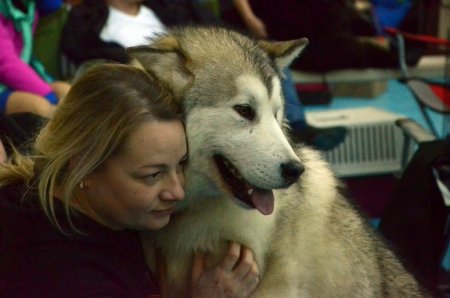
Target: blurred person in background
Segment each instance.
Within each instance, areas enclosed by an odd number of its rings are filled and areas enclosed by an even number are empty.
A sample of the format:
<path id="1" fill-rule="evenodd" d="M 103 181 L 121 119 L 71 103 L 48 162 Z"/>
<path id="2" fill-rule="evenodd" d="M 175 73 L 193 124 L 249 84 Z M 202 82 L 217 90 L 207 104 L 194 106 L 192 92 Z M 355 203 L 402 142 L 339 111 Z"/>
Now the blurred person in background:
<path id="1" fill-rule="evenodd" d="M 53 0 L 1 0 L 0 5 L 0 57 L 0 112 L 10 114 L 28 112 L 47 118 L 51 118 L 56 107 L 68 91 L 71 86 L 67 83 L 53 80 L 47 73 L 43 65 L 32 56 L 33 38 L 33 32 L 36 27 L 40 15 L 45 15 L 57 10 L 61 7 L 63 1 Z"/>

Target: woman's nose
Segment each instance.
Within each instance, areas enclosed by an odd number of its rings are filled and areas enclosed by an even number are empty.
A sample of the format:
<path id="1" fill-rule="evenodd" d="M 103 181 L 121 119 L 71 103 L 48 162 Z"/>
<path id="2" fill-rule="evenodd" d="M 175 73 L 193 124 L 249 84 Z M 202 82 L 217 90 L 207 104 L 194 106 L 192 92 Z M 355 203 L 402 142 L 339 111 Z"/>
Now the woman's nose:
<path id="1" fill-rule="evenodd" d="M 167 200 L 179 201 L 184 199 L 185 195 L 184 188 L 184 176 L 182 173 L 181 175 L 177 173 L 177 174 L 172 175 L 167 179 L 166 184 L 162 193 L 161 196 L 162 199 Z"/>

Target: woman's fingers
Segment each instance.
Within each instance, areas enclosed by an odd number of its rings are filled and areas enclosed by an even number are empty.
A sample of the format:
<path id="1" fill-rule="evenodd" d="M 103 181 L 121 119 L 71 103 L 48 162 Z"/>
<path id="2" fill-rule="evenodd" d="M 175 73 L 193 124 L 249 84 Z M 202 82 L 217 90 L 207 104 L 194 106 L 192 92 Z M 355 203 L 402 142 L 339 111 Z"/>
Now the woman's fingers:
<path id="1" fill-rule="evenodd" d="M 194 257 L 191 275 L 192 281 L 194 281 L 198 280 L 201 276 L 205 269 L 205 255 L 201 253 L 197 253 Z"/>
<path id="2" fill-rule="evenodd" d="M 259 271 L 257 267 L 256 263 L 255 261 L 251 267 L 251 269 L 245 277 L 243 281 L 247 286 L 246 288 L 249 293 L 251 293 L 255 290 L 259 283 Z"/>
<path id="3" fill-rule="evenodd" d="M 215 297 L 244 298 L 249 297 L 256 288 L 259 282 L 259 272 L 251 250 L 235 242 L 231 242 L 227 253 L 221 262 L 217 267 L 209 268 L 206 267 L 206 260 L 207 256 L 204 254 L 195 254 L 191 274 L 192 278 L 191 285 L 191 295 L 197 297 Z"/>
<path id="4" fill-rule="evenodd" d="M 241 245 L 235 242 L 231 242 L 230 245 L 229 249 L 225 257 L 222 262 L 219 266 L 223 271 L 229 272 L 233 271 L 233 270 L 240 258 L 241 252 Z"/>
<path id="5" fill-rule="evenodd" d="M 234 269 L 234 273 L 237 279 L 241 279 L 243 280 L 250 272 L 251 271 L 254 264 L 253 254 L 251 250 L 245 247 L 242 247 L 239 261 L 235 267 Z"/>
<path id="6" fill-rule="evenodd" d="M 235 284 L 234 288 L 236 297 L 248 297 L 251 293 L 255 291 L 259 283 L 259 271 L 255 260 L 254 259 L 253 252 L 248 248 L 239 244 L 235 243 L 231 243 L 228 255 L 225 259 L 229 258 L 229 259 L 222 264 L 222 269 L 227 268 L 228 272 L 233 284 Z M 234 265 L 230 271 L 232 263 L 234 263 Z M 227 264 L 223 267 L 224 263 Z"/>

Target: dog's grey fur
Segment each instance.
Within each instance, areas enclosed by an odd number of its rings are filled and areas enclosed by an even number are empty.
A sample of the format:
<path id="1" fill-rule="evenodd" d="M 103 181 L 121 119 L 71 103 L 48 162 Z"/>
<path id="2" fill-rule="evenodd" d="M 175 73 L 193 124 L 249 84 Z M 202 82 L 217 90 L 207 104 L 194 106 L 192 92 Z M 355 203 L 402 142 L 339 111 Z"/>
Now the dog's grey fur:
<path id="1" fill-rule="evenodd" d="M 190 156 L 190 163 L 186 171 L 187 182 L 186 197 L 167 227 L 144 237 L 148 255 L 153 256 L 152 251 L 157 248 L 162 252 L 167 264 L 169 296 L 182 297 L 187 288 L 193 253 L 200 251 L 210 252 L 210 265 L 221 259 L 227 248 L 227 241 L 232 240 L 242 243 L 253 250 L 261 273 L 261 280 L 254 297 L 424 297 L 414 277 L 408 273 L 394 255 L 378 237 L 360 214 L 339 191 L 341 185 L 318 153 L 304 146 L 293 149 L 284 133 L 283 101 L 280 84 L 280 70 L 287 66 L 301 51 L 307 42 L 303 39 L 286 42 L 271 42 L 255 41 L 234 32 L 217 28 L 176 28 L 152 41 L 148 46 L 133 48 L 129 50 L 136 66 L 145 69 L 171 90 L 184 105 Z M 272 214 L 265 215 L 237 200 L 221 177 L 213 158 L 217 153 L 230 160 L 247 182 L 263 189 L 274 189 L 275 207 Z M 303 164 L 305 170 L 296 184 L 284 179 L 279 166 L 288 162 L 300 171 Z M 251 106 L 256 112 L 254 119 L 246 119 L 236 111 L 235 106 L 244 104 Z M 155 270 L 155 260 L 149 256 L 149 265 Z"/>

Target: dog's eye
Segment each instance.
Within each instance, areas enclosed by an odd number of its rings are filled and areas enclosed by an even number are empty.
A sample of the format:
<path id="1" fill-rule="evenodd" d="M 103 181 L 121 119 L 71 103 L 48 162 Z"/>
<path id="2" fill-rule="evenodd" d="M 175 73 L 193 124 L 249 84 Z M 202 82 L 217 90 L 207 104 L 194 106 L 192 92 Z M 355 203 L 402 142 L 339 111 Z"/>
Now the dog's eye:
<path id="1" fill-rule="evenodd" d="M 245 105 L 236 105 L 233 107 L 234 109 L 238 114 L 244 118 L 249 120 L 253 120 L 255 116 L 255 112 L 253 108 L 251 106 L 247 105 L 243 104 Z"/>

